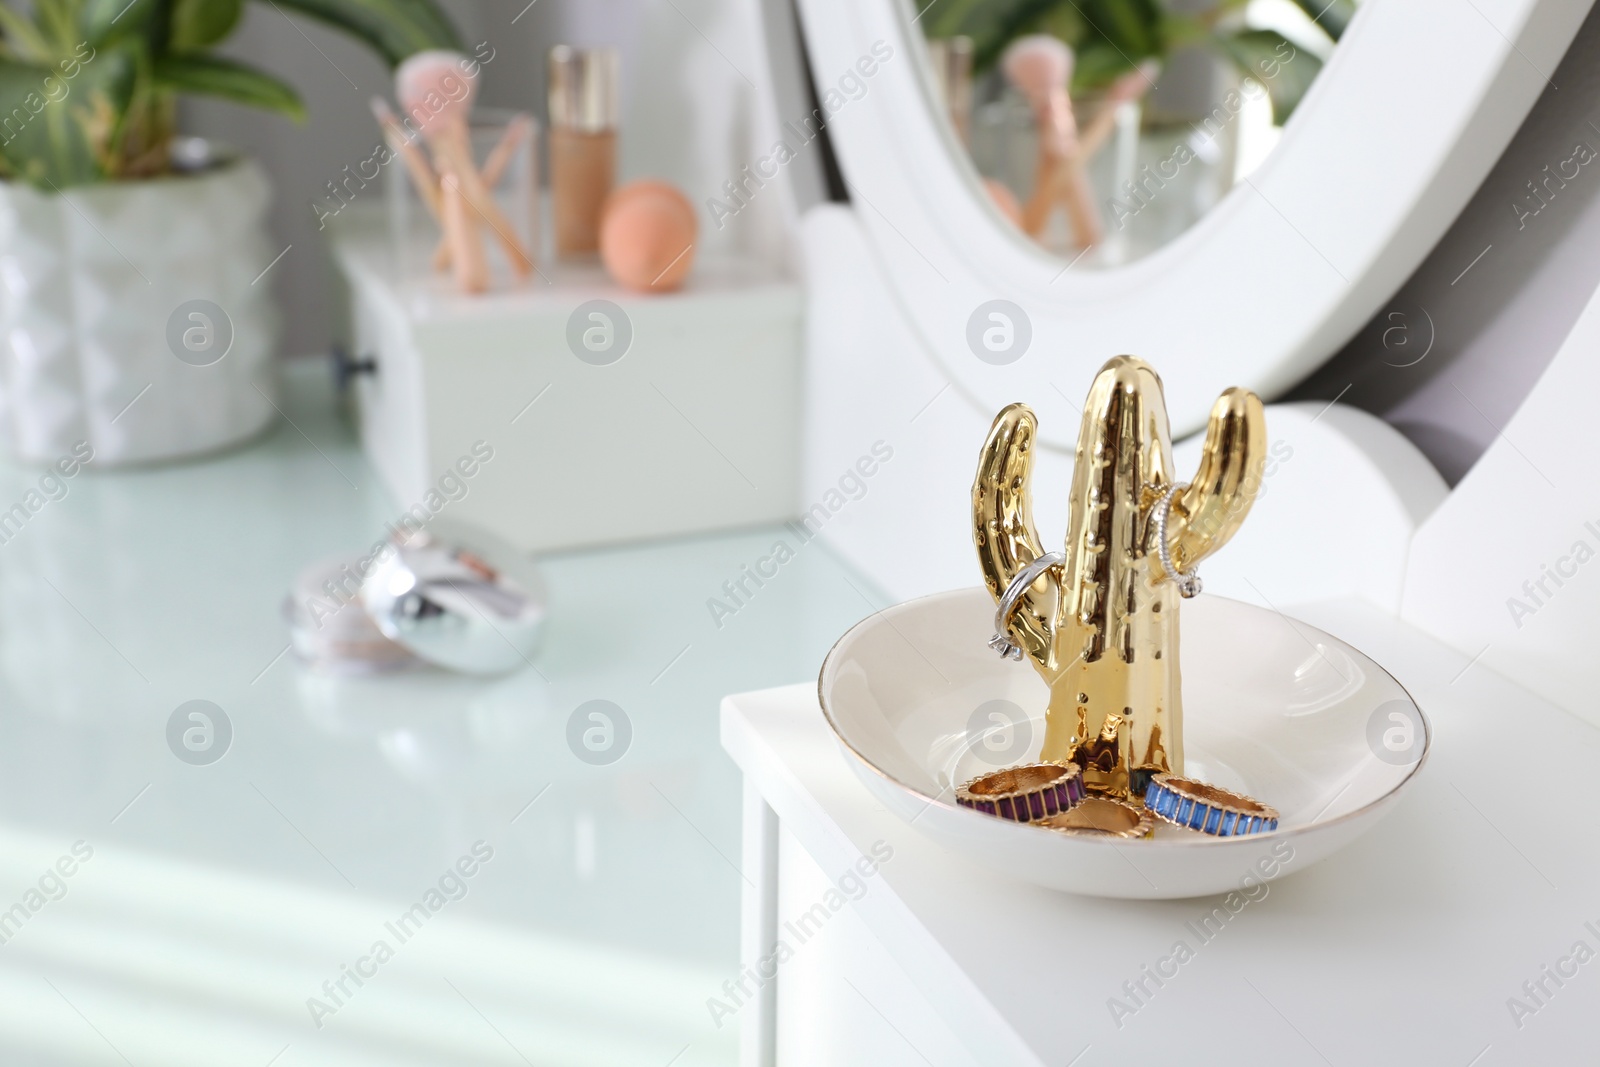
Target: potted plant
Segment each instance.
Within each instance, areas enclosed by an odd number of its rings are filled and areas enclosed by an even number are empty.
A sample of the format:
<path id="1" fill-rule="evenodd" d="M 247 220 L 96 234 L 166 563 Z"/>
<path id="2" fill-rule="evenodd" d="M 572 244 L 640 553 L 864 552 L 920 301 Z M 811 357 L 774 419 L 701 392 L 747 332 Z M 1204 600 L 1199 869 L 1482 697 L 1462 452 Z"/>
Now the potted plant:
<path id="1" fill-rule="evenodd" d="M 277 318 L 265 285 L 254 284 L 277 255 L 264 226 L 271 191 L 259 165 L 221 147 L 177 136 L 177 99 L 186 94 L 209 95 L 303 120 L 303 104 L 294 89 L 273 75 L 215 53 L 243 17 L 244 0 L 30 0 L 25 9 L 0 0 L 0 446 L 17 458 L 52 463 L 86 441 L 97 465 L 172 459 L 220 449 L 257 434 L 275 415 L 275 376 L 271 371 Z M 268 0 L 333 25 L 373 48 L 393 65 L 419 50 L 460 47 L 454 28 L 432 0 Z"/>

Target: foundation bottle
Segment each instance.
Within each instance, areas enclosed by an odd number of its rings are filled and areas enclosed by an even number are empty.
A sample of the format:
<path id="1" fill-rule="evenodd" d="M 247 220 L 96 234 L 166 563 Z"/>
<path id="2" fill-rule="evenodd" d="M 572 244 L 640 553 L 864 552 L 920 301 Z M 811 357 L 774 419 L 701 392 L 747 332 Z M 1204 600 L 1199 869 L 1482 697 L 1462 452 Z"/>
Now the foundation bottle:
<path id="1" fill-rule="evenodd" d="M 549 146 L 553 223 L 557 257 L 568 258 L 590 255 L 598 252 L 602 208 L 614 185 L 619 65 L 617 53 L 610 49 L 581 50 L 562 45 L 551 50 L 549 57 Z"/>

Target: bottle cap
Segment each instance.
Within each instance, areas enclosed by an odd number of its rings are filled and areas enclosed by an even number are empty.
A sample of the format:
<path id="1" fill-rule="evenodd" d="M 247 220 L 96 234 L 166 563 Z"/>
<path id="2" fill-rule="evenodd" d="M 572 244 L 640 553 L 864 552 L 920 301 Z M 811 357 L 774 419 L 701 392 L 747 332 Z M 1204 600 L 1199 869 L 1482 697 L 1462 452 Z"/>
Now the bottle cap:
<path id="1" fill-rule="evenodd" d="M 618 84 L 619 58 L 615 49 L 575 49 L 563 44 L 552 49 L 549 55 L 548 109 L 551 127 L 594 133 L 614 129 L 618 121 Z"/>

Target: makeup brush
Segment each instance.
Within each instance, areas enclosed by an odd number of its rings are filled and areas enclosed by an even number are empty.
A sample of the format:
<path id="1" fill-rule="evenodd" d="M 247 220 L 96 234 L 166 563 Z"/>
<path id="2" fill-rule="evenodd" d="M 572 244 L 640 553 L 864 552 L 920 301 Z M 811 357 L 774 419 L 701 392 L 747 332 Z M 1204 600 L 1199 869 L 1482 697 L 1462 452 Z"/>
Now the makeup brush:
<path id="1" fill-rule="evenodd" d="M 378 121 L 391 150 L 402 159 L 414 186 L 435 223 L 440 226 L 441 236 L 432 258 L 432 266 L 437 272 L 449 271 L 451 264 L 449 242 L 444 230 L 442 196 L 439 179 L 425 155 L 417 146 L 383 98 L 374 95 L 370 103 L 371 110 Z"/>
<path id="2" fill-rule="evenodd" d="M 1082 132 L 1079 145 L 1081 158 L 1086 162 L 1093 157 L 1109 138 L 1115 128 L 1117 119 L 1116 112 L 1121 105 L 1141 99 L 1153 86 L 1161 71 L 1160 62 L 1148 58 L 1134 68 L 1115 79 L 1106 90 L 1103 106 Z"/>
<path id="3" fill-rule="evenodd" d="M 989 197 L 1003 216 L 1014 225 L 1020 228 L 1022 223 L 1022 208 L 1015 195 L 1007 185 L 995 178 L 983 178 L 982 183 Z"/>
<path id="4" fill-rule="evenodd" d="M 1016 38 L 1002 55 L 1001 66 L 1006 79 L 1032 104 L 1039 135 L 1039 154 L 1034 191 L 1023 211 L 1023 229 L 1035 238 L 1042 233 L 1057 196 L 1064 202 L 1076 242 L 1084 248 L 1100 241 L 1100 220 L 1093 206 L 1092 193 L 1079 150 L 1077 130 L 1067 89 L 1075 61 L 1071 49 L 1057 38 L 1042 33 Z"/>
<path id="5" fill-rule="evenodd" d="M 492 187 L 498 184 L 506 169 L 524 140 L 532 134 L 533 120 L 528 114 L 519 113 L 510 120 L 500 139 L 485 161 L 482 173 L 485 184 Z"/>
<path id="6" fill-rule="evenodd" d="M 439 180 L 427 158 L 401 124 L 388 104 L 382 97 L 374 96 L 369 104 L 392 151 L 402 159 L 413 182 L 435 222 L 441 223 L 442 206 Z M 532 119 L 524 114 L 518 114 L 512 119 L 485 163 L 482 174 L 484 184 L 492 189 L 499 182 L 516 151 L 532 132 Z M 442 235 L 433 259 L 435 269 L 446 270 L 450 267 L 449 241 Z"/>
<path id="7" fill-rule="evenodd" d="M 1074 65 L 1074 55 L 1070 47 L 1060 40 L 1046 33 L 1018 37 L 1006 49 L 1001 58 L 1001 66 L 1006 80 L 1025 97 L 1033 108 L 1039 129 L 1042 151 L 1056 158 L 1064 157 L 1071 152 L 1077 133 L 1067 89 Z"/>
<path id="8" fill-rule="evenodd" d="M 458 286 L 466 293 L 486 292 L 490 285 L 490 272 L 476 214 L 467 201 L 458 175 L 450 170 L 441 178 L 442 222 L 449 250 L 449 261 L 453 266 Z"/>
<path id="9" fill-rule="evenodd" d="M 1133 69 L 1116 78 L 1107 88 L 1103 95 L 1102 105 L 1087 126 L 1079 134 L 1077 159 L 1081 169 L 1086 171 L 1088 163 L 1109 139 L 1115 130 L 1118 120 L 1118 113 L 1122 105 L 1142 98 L 1152 87 L 1161 70 L 1159 62 L 1149 58 Z M 1054 185 L 1050 193 L 1040 198 L 1040 203 L 1047 206 L 1065 195 L 1065 187 L 1074 177 L 1069 167 L 1057 167 L 1053 173 Z"/>
<path id="10" fill-rule="evenodd" d="M 450 51 L 425 51 L 406 59 L 396 71 L 396 86 L 401 105 L 433 150 L 435 164 L 442 176 L 454 176 L 461 199 L 495 234 L 515 272 L 523 277 L 533 272 L 532 260 L 491 195 L 472 157 L 467 119 L 475 90 L 475 80 L 466 74 L 466 58 Z M 465 246 L 467 238 L 447 233 L 453 256 Z M 445 212 L 445 225 L 450 226 L 452 213 Z M 471 238 L 478 238 L 475 225 Z"/>
<path id="11" fill-rule="evenodd" d="M 533 121 L 529 115 L 519 113 L 510 120 L 501 137 L 486 159 L 482 171 L 483 184 L 491 191 L 497 186 L 517 151 L 533 131 Z M 437 270 L 448 270 L 450 264 L 449 241 L 442 235 L 435 250 L 433 262 Z"/>
<path id="12" fill-rule="evenodd" d="M 440 194 L 438 178 L 423 152 L 415 144 L 383 98 L 374 95 L 370 103 L 371 110 L 380 125 L 390 149 L 401 157 L 413 182 L 429 211 L 437 222 L 440 217 Z"/>

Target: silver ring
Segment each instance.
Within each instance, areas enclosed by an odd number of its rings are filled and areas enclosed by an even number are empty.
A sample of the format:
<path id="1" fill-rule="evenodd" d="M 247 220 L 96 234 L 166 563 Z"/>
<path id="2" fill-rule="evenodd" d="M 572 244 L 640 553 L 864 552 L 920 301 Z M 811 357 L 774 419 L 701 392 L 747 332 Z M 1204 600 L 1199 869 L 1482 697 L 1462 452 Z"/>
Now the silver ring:
<path id="1" fill-rule="evenodd" d="M 1168 518 L 1172 501 L 1177 493 L 1188 488 L 1188 483 L 1170 485 L 1154 509 L 1153 516 L 1155 522 L 1158 556 L 1165 576 L 1177 583 L 1179 594 L 1186 599 L 1195 597 L 1203 590 L 1203 582 L 1193 569 L 1186 573 L 1179 573 L 1171 558 L 1167 535 Z"/>
<path id="2" fill-rule="evenodd" d="M 987 644 L 1004 658 L 1021 661 L 1022 657 L 1022 648 L 1011 640 L 1009 632 L 1010 618 L 1020 597 L 1045 571 L 1066 561 L 1065 553 L 1053 552 L 1036 557 L 1015 575 L 1000 598 L 995 618 L 995 634 Z"/>

